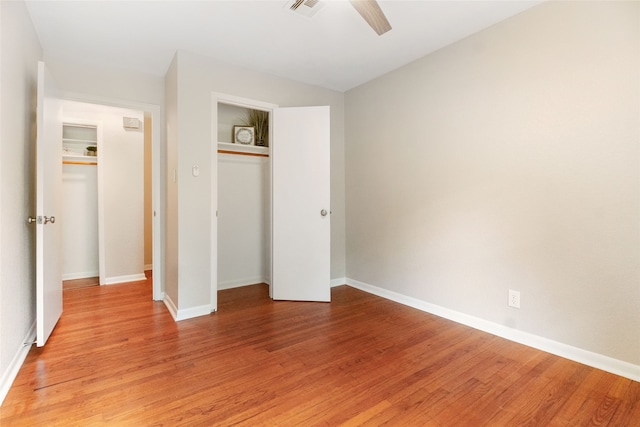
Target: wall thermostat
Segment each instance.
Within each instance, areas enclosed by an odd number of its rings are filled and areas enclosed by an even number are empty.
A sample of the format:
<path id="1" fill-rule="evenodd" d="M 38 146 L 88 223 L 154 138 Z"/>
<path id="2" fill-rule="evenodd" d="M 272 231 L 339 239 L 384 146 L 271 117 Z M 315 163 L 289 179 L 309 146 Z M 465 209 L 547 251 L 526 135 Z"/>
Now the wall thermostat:
<path id="1" fill-rule="evenodd" d="M 123 127 L 126 129 L 131 129 L 136 130 L 140 129 L 141 123 L 140 119 L 136 118 L 127 117 L 123 117 Z"/>

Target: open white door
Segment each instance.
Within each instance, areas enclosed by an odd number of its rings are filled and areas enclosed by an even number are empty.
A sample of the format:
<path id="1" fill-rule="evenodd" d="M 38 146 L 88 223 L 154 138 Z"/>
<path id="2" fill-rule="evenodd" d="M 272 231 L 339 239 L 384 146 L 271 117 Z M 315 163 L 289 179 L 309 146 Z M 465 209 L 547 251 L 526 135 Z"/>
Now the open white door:
<path id="1" fill-rule="evenodd" d="M 273 110 L 273 142 L 271 147 L 272 165 L 272 298 L 278 300 L 319 301 L 330 302 L 330 112 L 328 106 L 317 107 L 279 108 Z"/>
<path id="2" fill-rule="evenodd" d="M 45 344 L 62 313 L 62 279 L 60 255 L 61 251 L 61 235 L 60 218 L 55 217 L 60 211 L 58 205 L 61 194 L 62 154 L 62 119 L 61 102 L 58 98 L 54 83 L 43 62 L 38 62 L 37 112 L 36 171 L 36 273 L 37 334 L 36 343 L 39 348 Z"/>

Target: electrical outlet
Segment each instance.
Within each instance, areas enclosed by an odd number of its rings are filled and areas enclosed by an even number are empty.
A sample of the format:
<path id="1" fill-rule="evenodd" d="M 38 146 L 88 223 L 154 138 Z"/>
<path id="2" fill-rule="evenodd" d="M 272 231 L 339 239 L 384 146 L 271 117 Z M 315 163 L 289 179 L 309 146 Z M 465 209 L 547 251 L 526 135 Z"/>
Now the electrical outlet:
<path id="1" fill-rule="evenodd" d="M 519 310 L 520 306 L 520 292 L 518 291 L 513 290 L 509 290 L 508 297 L 508 305 L 511 307 L 518 308 Z"/>

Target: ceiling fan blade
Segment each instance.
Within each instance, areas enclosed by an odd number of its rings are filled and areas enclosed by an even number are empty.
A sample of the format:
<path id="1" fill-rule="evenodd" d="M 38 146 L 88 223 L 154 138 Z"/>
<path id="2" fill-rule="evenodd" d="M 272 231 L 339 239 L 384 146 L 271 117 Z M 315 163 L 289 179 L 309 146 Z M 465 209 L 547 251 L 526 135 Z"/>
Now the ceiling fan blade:
<path id="1" fill-rule="evenodd" d="M 390 24 L 376 0 L 350 0 L 353 6 L 364 19 L 373 29 L 378 35 L 381 35 L 392 29 Z"/>

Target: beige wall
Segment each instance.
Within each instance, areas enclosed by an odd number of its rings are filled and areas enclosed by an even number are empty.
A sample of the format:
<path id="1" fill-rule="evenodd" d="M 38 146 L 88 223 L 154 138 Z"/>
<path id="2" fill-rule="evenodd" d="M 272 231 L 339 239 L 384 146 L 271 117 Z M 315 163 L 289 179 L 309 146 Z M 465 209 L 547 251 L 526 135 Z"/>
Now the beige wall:
<path id="1" fill-rule="evenodd" d="M 640 253 L 639 120 L 640 115 L 639 2 L 548 2 L 346 93 L 346 143 L 347 277 L 495 323 L 640 366 Z M 507 308 L 507 289 L 520 290 L 522 309 Z"/>
<path id="2" fill-rule="evenodd" d="M 165 77 L 165 103 L 166 143 L 166 180 L 165 184 L 166 192 L 165 231 L 164 288 L 166 297 L 175 304 L 179 305 L 178 292 L 178 254 L 177 250 L 178 234 L 178 199 L 177 186 L 173 179 L 177 161 L 178 131 L 177 110 L 178 106 L 177 93 L 177 58 L 174 57 Z"/>
<path id="3" fill-rule="evenodd" d="M 42 58 L 42 51 L 24 3 L 1 1 L 0 6 L 0 86 L 1 90 L 0 109 L 0 403 L 4 396 L 25 355 L 23 342 L 29 339 L 29 333 L 35 321 L 35 227 L 27 224 L 26 218 L 35 213 L 35 128 L 37 61 Z"/>
<path id="4" fill-rule="evenodd" d="M 44 59 L 65 99 L 84 101 L 89 97 L 94 99 L 96 103 L 102 102 L 102 104 L 109 105 L 113 103 L 119 104 L 126 102 L 142 103 L 161 106 L 164 102 L 164 77 L 119 69 L 117 64 L 113 67 L 97 66 L 83 62 L 81 58 L 72 58 L 55 55 L 45 52 Z M 80 99 L 75 99 L 77 94 Z"/>

